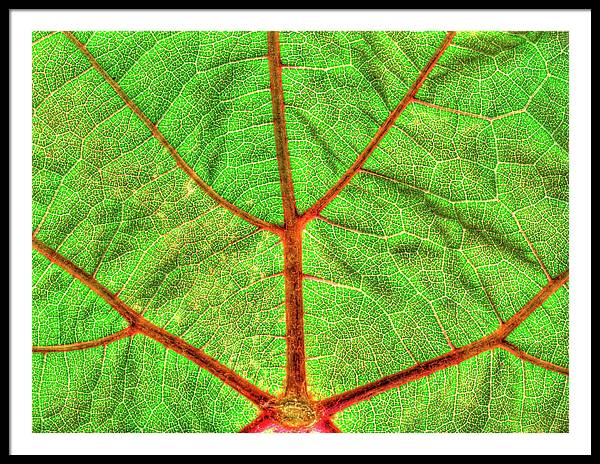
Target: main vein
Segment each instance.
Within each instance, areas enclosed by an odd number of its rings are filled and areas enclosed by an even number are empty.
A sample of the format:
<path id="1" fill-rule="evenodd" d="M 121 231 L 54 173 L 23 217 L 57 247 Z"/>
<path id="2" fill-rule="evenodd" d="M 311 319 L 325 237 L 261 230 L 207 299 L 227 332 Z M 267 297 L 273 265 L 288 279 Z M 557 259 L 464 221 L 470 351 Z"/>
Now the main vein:
<path id="1" fill-rule="evenodd" d="M 379 128 L 374 136 L 367 146 L 355 161 L 335 184 L 311 207 L 303 214 L 301 221 L 305 223 L 315 218 L 327 207 L 350 182 L 359 171 L 387 133 L 408 105 L 414 100 L 415 96 L 452 41 L 457 32 L 451 31 L 446 34 L 445 39 L 425 66 L 420 72 L 419 75 L 397 106 Z"/>
<path id="2" fill-rule="evenodd" d="M 136 333 L 145 335 L 162 344 L 165 348 L 170 349 L 185 357 L 210 373 L 259 406 L 265 407 L 272 403 L 274 399 L 271 395 L 263 391 L 233 371 L 199 349 L 180 338 L 155 325 L 136 312 L 90 275 L 53 249 L 34 237 L 32 237 L 32 246 L 49 260 L 77 279 L 99 296 L 118 312 L 129 324 L 126 336 L 131 336 Z M 79 349 L 88 348 L 84 343 L 80 344 Z M 110 340 L 103 340 L 104 344 L 111 341 L 116 341 L 111 338 Z"/>
<path id="3" fill-rule="evenodd" d="M 285 119 L 285 109 L 282 76 L 282 67 L 279 37 L 279 32 L 268 32 L 267 36 L 273 120 L 276 150 L 285 223 L 283 237 L 284 269 L 286 313 L 286 378 L 285 397 L 307 398 L 305 341 L 304 340 L 304 316 L 302 282 L 302 229 L 299 222 L 295 198 Z"/>
<path id="4" fill-rule="evenodd" d="M 266 221 L 254 216 L 238 207 L 221 196 L 211 187 L 199 177 L 192 167 L 188 165 L 178 152 L 165 137 L 158 128 L 133 101 L 124 91 L 121 87 L 98 62 L 83 43 L 78 40 L 71 32 L 62 32 L 66 37 L 80 50 L 90 63 L 93 68 L 100 73 L 100 74 L 119 96 L 123 101 L 136 115 L 152 133 L 162 146 L 166 148 L 177 164 L 201 189 L 220 205 L 239 217 L 252 224 L 262 229 L 281 235 L 282 231 L 281 227 L 277 225 Z"/>
<path id="5" fill-rule="evenodd" d="M 505 323 L 492 333 L 472 343 L 422 363 L 417 364 L 400 372 L 383 377 L 375 381 L 331 397 L 321 401 L 319 405 L 324 415 L 331 415 L 359 402 L 364 401 L 391 389 L 430 375 L 436 372 L 461 363 L 484 352 L 498 348 L 504 349 L 527 361 L 534 363 L 540 367 L 568 375 L 568 369 L 557 366 L 529 355 L 507 342 L 506 338 L 552 295 L 569 280 L 569 274 L 568 269 L 545 285 L 536 295 Z"/>
<path id="6" fill-rule="evenodd" d="M 284 98 L 282 78 L 282 66 L 279 39 L 279 32 L 267 32 L 268 46 L 268 57 L 270 77 L 270 88 L 272 99 L 272 107 L 275 142 L 284 214 L 286 228 L 289 228 L 297 218 L 297 213 L 292 176 L 290 157 L 286 127 Z"/>

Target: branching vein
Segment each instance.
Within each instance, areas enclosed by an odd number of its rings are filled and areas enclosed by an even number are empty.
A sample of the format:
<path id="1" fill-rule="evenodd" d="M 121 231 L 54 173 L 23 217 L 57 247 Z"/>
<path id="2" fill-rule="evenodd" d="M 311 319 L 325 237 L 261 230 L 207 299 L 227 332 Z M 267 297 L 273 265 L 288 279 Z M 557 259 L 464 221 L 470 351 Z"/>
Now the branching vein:
<path id="1" fill-rule="evenodd" d="M 88 60 L 93 68 L 97 70 L 123 101 L 137 116 L 151 132 L 154 137 L 159 141 L 162 146 L 166 148 L 177 164 L 198 186 L 214 200 L 222 206 L 237 216 L 254 225 L 268 231 L 281 235 L 281 227 L 258 218 L 241 209 L 221 196 L 211 187 L 199 177 L 197 173 L 185 161 L 157 127 L 133 101 L 123 90 L 120 86 L 97 61 L 95 57 L 91 54 L 84 44 L 77 39 L 71 32 L 63 32 L 66 37 L 81 51 Z"/>
<path id="2" fill-rule="evenodd" d="M 85 285 L 115 309 L 129 324 L 129 334 L 140 333 L 149 337 L 160 343 L 168 349 L 175 351 L 209 372 L 256 404 L 261 406 L 266 405 L 273 401 L 271 395 L 259 389 L 236 373 L 202 351 L 180 338 L 175 336 L 147 320 L 131 308 L 100 283 L 92 276 L 35 237 L 31 240 L 33 248 L 42 254 L 50 261 L 58 266 Z"/>

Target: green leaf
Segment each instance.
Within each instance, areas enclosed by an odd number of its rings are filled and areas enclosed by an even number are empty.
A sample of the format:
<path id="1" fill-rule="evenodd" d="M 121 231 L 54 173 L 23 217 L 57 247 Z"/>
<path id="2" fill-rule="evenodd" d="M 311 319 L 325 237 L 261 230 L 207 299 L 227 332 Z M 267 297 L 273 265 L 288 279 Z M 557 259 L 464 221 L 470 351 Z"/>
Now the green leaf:
<path id="1" fill-rule="evenodd" d="M 228 432 L 241 431 L 398 432 L 568 432 L 568 33 L 549 32 L 521 33 L 491 32 L 111 32 L 33 33 L 33 430 L 37 432 Z"/>

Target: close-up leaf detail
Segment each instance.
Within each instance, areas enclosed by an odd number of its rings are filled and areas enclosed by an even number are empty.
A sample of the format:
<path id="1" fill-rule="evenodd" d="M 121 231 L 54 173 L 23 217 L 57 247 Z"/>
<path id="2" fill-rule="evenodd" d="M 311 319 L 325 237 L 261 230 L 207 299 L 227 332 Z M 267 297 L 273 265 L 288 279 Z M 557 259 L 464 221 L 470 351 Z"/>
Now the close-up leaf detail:
<path id="1" fill-rule="evenodd" d="M 569 429 L 569 237 L 568 170 L 569 61 L 567 32 L 112 32 L 39 32 L 33 33 L 33 218 L 32 411 L 34 432 L 564 432 Z"/>

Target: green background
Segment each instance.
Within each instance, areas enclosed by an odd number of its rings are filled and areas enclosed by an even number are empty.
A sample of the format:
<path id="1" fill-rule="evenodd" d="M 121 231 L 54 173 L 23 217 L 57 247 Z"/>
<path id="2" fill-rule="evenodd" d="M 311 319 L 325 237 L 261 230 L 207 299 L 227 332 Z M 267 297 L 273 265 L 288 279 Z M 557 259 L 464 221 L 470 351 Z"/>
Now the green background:
<path id="1" fill-rule="evenodd" d="M 304 272 L 316 278 L 304 280 L 308 388 L 316 400 L 345 391 L 469 343 L 495 330 L 548 282 L 543 268 L 553 277 L 568 268 L 568 33 L 459 32 L 417 94 L 418 101 L 409 105 L 355 178 L 304 232 Z M 39 239 L 91 274 L 147 319 L 200 348 L 268 393 L 281 394 L 285 373 L 285 327 L 282 248 L 276 236 L 251 226 L 222 208 L 194 184 L 73 43 L 60 33 L 33 33 L 33 227 Z M 266 32 L 75 32 L 78 39 L 159 129 L 197 174 L 227 200 L 258 217 L 281 224 L 283 218 L 272 121 Z M 445 32 L 296 32 L 280 34 L 286 116 L 294 184 L 299 211 L 305 211 L 339 179 L 399 102 L 444 39 Z M 250 402 L 190 362 L 141 335 L 84 351 L 33 355 L 33 430 L 37 432 L 226 432 L 239 430 L 258 413 Z M 568 431 L 568 385 L 566 377 L 526 363 L 498 349 L 346 409 L 334 419 L 343 432 L 439 432 Z M 57 345 L 97 339 L 126 327 L 120 316 L 89 289 L 33 251 L 33 345 Z M 508 338 L 533 356 L 568 367 L 568 289 L 563 287 Z"/>

